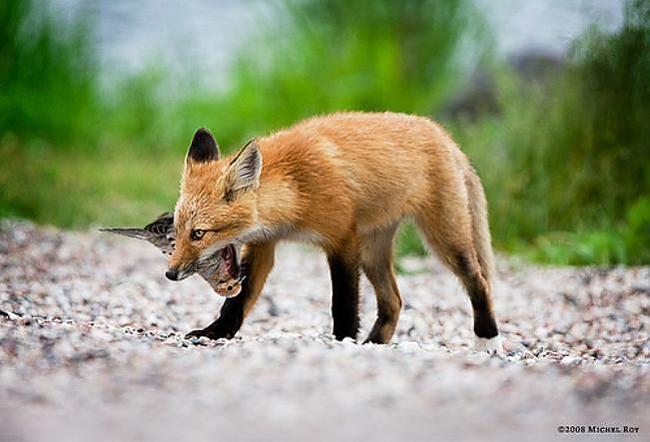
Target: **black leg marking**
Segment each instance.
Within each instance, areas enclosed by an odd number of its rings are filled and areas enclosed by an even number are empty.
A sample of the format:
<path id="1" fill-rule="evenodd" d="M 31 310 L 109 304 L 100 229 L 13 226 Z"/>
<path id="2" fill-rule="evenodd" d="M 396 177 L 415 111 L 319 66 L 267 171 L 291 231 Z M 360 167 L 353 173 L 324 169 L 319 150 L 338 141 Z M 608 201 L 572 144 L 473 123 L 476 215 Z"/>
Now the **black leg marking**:
<path id="1" fill-rule="evenodd" d="M 463 253 L 456 254 L 456 264 L 468 292 L 472 304 L 474 319 L 474 331 L 476 336 L 489 339 L 497 336 L 499 333 L 489 300 L 488 288 L 482 278 L 481 273 L 479 268 L 474 269 L 467 256 Z"/>
<path id="2" fill-rule="evenodd" d="M 493 315 L 486 312 L 480 314 L 475 311 L 474 316 L 474 331 L 477 336 L 483 338 L 490 339 L 495 337 L 499 334 L 495 319 Z"/>
<path id="3" fill-rule="evenodd" d="M 333 333 L 337 340 L 341 340 L 347 337 L 356 338 L 359 326 L 358 308 L 359 298 L 359 271 L 358 264 L 349 264 L 339 256 L 335 255 L 329 258 L 330 273 L 332 284 L 332 304 L 333 326 Z"/>
<path id="4" fill-rule="evenodd" d="M 388 343 L 389 339 L 387 340 L 382 336 L 381 331 L 383 328 L 391 324 L 392 324 L 392 318 L 386 316 L 385 314 L 379 313 L 378 316 L 368 337 L 363 343 L 365 344 L 367 343 L 384 344 Z"/>
<path id="5" fill-rule="evenodd" d="M 226 299 L 221 309 L 219 318 L 203 329 L 197 329 L 187 334 L 185 338 L 206 336 L 211 339 L 215 339 L 224 338 L 229 339 L 233 338 L 240 328 L 244 319 L 244 306 L 247 299 L 251 294 L 248 277 L 243 282 L 240 294 L 235 297 Z M 244 262 L 241 267 L 241 271 L 243 275 L 248 275 L 249 268 L 249 264 Z"/>

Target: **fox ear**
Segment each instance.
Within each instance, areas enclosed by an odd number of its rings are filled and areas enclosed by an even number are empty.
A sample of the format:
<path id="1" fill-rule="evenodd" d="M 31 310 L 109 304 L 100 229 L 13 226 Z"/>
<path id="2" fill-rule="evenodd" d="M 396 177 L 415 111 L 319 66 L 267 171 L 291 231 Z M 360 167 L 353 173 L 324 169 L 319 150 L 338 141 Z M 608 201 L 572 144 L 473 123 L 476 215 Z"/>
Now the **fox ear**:
<path id="1" fill-rule="evenodd" d="M 196 131 L 188 151 L 186 161 L 187 162 L 191 161 L 201 163 L 216 160 L 220 157 L 219 148 L 215 139 L 211 133 L 206 128 L 201 128 Z"/>
<path id="2" fill-rule="evenodd" d="M 248 189 L 254 189 L 258 187 L 262 166 L 262 157 L 259 146 L 255 140 L 251 140 L 243 147 L 230 164 L 228 172 L 228 177 L 229 183 L 226 195 L 226 200 L 232 200 L 237 192 Z"/>

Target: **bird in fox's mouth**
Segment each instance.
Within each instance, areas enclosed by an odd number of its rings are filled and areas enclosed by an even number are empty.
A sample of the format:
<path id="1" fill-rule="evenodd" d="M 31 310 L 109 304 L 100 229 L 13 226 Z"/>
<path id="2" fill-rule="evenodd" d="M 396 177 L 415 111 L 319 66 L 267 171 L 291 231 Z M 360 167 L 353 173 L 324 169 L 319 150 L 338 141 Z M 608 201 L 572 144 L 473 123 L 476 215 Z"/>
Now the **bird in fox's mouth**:
<path id="1" fill-rule="evenodd" d="M 177 281 L 184 279 L 195 273 L 199 274 L 212 288 L 218 295 L 226 297 L 234 297 L 240 293 L 246 276 L 242 270 L 241 261 L 241 245 L 235 244 L 228 244 L 204 258 L 198 260 L 189 268 L 182 271 L 175 269 L 166 270 L 165 276 L 170 280 Z M 173 216 L 172 212 L 165 212 L 151 223 L 142 228 L 104 228 L 99 230 L 148 241 L 167 255 L 171 255 L 175 246 Z"/>

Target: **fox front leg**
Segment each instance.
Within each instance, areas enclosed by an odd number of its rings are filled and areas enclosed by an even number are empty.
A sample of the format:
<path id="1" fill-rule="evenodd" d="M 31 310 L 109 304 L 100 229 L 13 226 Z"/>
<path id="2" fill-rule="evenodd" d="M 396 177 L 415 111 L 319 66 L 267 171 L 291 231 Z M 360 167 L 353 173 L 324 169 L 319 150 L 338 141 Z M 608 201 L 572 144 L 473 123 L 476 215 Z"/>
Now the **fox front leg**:
<path id="1" fill-rule="evenodd" d="M 206 336 L 211 339 L 225 338 L 229 339 L 233 338 L 240 328 L 244 319 L 252 309 L 260 294 L 268 276 L 274 265 L 274 259 L 275 243 L 269 242 L 252 245 L 248 245 L 243 253 L 241 270 L 246 277 L 242 283 L 241 292 L 235 297 L 226 299 L 221 309 L 219 318 L 207 327 L 195 330 L 187 334 L 186 338 Z"/>
<path id="2" fill-rule="evenodd" d="M 359 326 L 359 278 L 360 274 L 359 263 L 360 258 L 358 240 L 355 234 L 343 241 L 341 246 L 328 252 L 328 259 L 332 288 L 332 300 L 333 334 L 338 341 L 348 337 L 356 339 Z"/>

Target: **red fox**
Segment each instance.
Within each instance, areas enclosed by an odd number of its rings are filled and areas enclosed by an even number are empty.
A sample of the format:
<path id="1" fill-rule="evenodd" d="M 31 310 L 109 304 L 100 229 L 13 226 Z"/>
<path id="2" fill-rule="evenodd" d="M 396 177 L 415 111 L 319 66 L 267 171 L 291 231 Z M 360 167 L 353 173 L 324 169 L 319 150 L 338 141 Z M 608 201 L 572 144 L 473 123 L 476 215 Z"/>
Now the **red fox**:
<path id="1" fill-rule="evenodd" d="M 180 281 L 205 267 L 207 261 L 219 261 L 217 292 L 227 297 L 218 319 L 205 328 L 191 332 L 188 336 L 205 336 L 212 339 L 233 337 L 254 305 L 274 264 L 274 250 L 278 241 L 295 239 L 315 243 L 326 253 L 331 273 L 333 332 L 336 339 L 356 338 L 359 326 L 358 309 L 360 271 L 364 272 L 376 292 L 378 315 L 366 342 L 388 344 L 394 333 L 402 305 L 393 267 L 393 242 L 399 223 L 407 217 L 415 222 L 425 242 L 460 279 L 466 288 L 473 310 L 475 336 L 497 346 L 498 331 L 492 306 L 493 255 L 487 216 L 487 204 L 480 180 L 466 157 L 442 127 L 427 118 L 397 113 L 368 113 L 352 112 L 315 117 L 266 137 L 254 139 L 232 156 L 222 157 L 215 139 L 207 129 L 199 129 L 194 136 L 186 157 L 180 192 L 173 217 L 174 245 L 166 277 Z"/>

